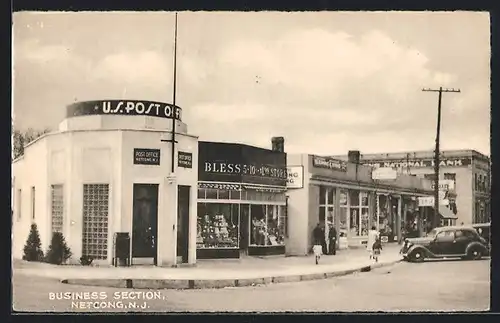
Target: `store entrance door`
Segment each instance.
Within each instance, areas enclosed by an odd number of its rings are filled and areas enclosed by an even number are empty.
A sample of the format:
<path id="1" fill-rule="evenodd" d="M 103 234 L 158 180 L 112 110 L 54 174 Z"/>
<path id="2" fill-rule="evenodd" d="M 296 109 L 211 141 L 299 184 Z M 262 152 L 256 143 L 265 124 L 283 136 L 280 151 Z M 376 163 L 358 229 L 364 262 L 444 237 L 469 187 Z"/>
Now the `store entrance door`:
<path id="1" fill-rule="evenodd" d="M 146 258 L 146 264 L 148 258 L 152 260 L 153 264 L 157 265 L 157 232 L 158 210 L 158 184 L 134 184 L 133 189 L 133 214 L 132 237 L 132 258 Z"/>
<path id="2" fill-rule="evenodd" d="M 323 205 L 320 209 L 319 221 L 321 225 L 324 225 L 325 236 L 325 240 L 327 245 L 327 249 L 329 250 L 329 235 L 330 227 L 334 227 L 335 226 L 334 217 L 334 206 L 327 206 L 323 207 Z M 326 251 L 325 249 L 324 252 Z"/>
<path id="3" fill-rule="evenodd" d="M 250 204 L 240 204 L 239 231 L 239 245 L 240 255 L 246 255 L 248 250 L 249 242 L 249 233 L 250 225 L 249 227 L 250 215 Z"/>
<path id="4" fill-rule="evenodd" d="M 189 216 L 190 186 L 178 186 L 178 194 L 177 235 L 177 255 L 178 263 L 188 263 L 189 233 Z"/>

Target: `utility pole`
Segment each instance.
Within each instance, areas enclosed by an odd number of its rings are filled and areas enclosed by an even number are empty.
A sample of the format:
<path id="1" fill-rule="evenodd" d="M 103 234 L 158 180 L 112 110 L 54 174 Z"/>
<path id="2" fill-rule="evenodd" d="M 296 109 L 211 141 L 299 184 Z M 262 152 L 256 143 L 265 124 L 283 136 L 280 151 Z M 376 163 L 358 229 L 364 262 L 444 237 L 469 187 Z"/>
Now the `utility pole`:
<path id="1" fill-rule="evenodd" d="M 435 177 L 434 180 L 434 216 L 433 227 L 438 227 L 440 222 L 439 211 L 439 173 L 440 165 L 439 167 L 440 159 L 440 136 L 441 116 L 441 112 L 442 92 L 449 92 L 460 93 L 460 89 L 443 89 L 441 86 L 439 89 L 435 89 L 425 88 L 421 91 L 428 92 L 438 92 L 438 103 L 437 124 L 437 128 L 435 145 L 434 166 Z"/>
<path id="2" fill-rule="evenodd" d="M 174 45 L 173 64 L 173 96 L 172 100 L 173 110 L 172 121 L 171 140 L 160 140 L 163 142 L 172 142 L 171 151 L 171 175 L 174 176 L 175 170 L 175 144 L 177 143 L 176 138 L 176 120 L 177 114 L 176 97 L 177 65 L 177 22 L 177 11 L 175 14 L 174 41 Z"/>

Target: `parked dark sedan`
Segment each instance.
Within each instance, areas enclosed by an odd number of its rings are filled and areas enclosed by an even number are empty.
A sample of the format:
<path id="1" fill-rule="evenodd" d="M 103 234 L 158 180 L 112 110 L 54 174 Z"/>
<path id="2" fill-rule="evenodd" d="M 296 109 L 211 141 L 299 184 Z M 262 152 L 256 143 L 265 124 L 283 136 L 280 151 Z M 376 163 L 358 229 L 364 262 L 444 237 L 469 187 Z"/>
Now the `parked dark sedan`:
<path id="1" fill-rule="evenodd" d="M 480 236 L 484 238 L 487 242 L 489 244 L 491 243 L 490 238 L 490 232 L 491 224 L 489 223 L 480 223 L 478 224 L 473 224 L 472 227 L 477 231 Z"/>
<path id="2" fill-rule="evenodd" d="M 406 239 L 401 252 L 405 260 L 413 262 L 421 262 L 428 258 L 451 258 L 458 257 L 464 259 L 470 259 L 477 260 L 489 254 L 489 249 L 487 241 L 482 237 L 478 233 L 473 227 L 461 226 L 448 226 L 433 229 L 428 233 L 426 237 Z"/>

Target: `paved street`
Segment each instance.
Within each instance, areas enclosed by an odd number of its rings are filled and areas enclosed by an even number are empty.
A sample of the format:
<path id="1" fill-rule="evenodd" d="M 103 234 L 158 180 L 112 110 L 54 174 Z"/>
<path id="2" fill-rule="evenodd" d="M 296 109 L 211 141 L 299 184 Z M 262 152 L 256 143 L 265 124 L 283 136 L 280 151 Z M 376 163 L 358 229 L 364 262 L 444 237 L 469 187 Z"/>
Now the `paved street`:
<path id="1" fill-rule="evenodd" d="M 474 311 L 489 309 L 490 287 L 490 260 L 480 261 L 436 261 L 420 264 L 402 263 L 369 272 L 322 280 L 292 283 L 285 283 L 262 286 L 201 290 L 162 290 L 160 299 L 148 301 L 124 299 L 121 295 L 118 303 L 114 298 L 115 292 L 129 292 L 133 290 L 113 288 L 88 287 L 60 284 L 58 280 L 14 274 L 13 281 L 14 287 L 13 291 L 14 309 L 22 311 L 126 311 L 131 309 L 95 309 L 85 310 L 71 309 L 72 300 L 49 300 L 49 293 L 74 292 L 101 292 L 106 299 L 98 301 L 103 305 L 118 307 L 122 304 L 134 304 L 136 311 L 158 311 L 162 312 L 183 311 L 262 311 L 266 312 L 283 311 L 443 311 Z M 140 309 L 145 303 L 146 309 Z"/>

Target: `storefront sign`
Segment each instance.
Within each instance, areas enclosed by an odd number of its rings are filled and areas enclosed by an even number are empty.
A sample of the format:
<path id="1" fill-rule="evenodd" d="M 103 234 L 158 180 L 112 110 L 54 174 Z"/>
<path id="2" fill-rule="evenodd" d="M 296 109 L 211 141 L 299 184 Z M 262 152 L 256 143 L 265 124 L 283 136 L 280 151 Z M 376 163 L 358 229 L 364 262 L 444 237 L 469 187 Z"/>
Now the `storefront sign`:
<path id="1" fill-rule="evenodd" d="M 377 180 L 392 180 L 397 178 L 397 171 L 392 168 L 382 167 L 375 169 L 372 172 L 372 179 Z"/>
<path id="2" fill-rule="evenodd" d="M 237 182 L 244 183 L 270 185 L 286 187 L 287 180 L 286 155 L 285 153 L 239 144 L 207 142 L 199 142 L 198 175 L 200 181 Z"/>
<path id="3" fill-rule="evenodd" d="M 322 168 L 339 171 L 346 172 L 347 170 L 347 164 L 345 161 L 329 158 L 330 157 L 313 156 L 313 167 Z"/>
<path id="4" fill-rule="evenodd" d="M 434 205 L 434 197 L 432 196 L 429 196 L 425 197 L 418 197 L 418 206 L 421 207 L 433 207 Z M 449 203 L 449 201 L 447 200 L 441 199 L 439 203 L 441 205 L 448 205 Z"/>
<path id="5" fill-rule="evenodd" d="M 439 180 L 438 188 L 440 191 L 444 191 L 453 190 L 455 189 L 454 184 L 455 186 L 455 182 L 452 180 Z M 431 185 L 431 187 L 433 190 L 435 186 L 434 181 L 433 181 Z"/>
<path id="6" fill-rule="evenodd" d="M 367 160 L 361 162 L 366 165 L 378 168 L 380 167 L 397 168 L 413 168 L 434 167 L 435 164 L 433 159 L 429 158 L 425 159 L 412 159 L 406 160 L 402 159 L 392 160 Z M 446 158 L 440 160 L 440 167 L 455 167 L 466 166 L 471 165 L 471 158 Z"/>
<path id="7" fill-rule="evenodd" d="M 287 177 L 288 175 L 287 184 L 287 188 L 302 188 L 303 186 L 303 166 L 289 166 L 291 167 L 287 167 Z"/>
<path id="8" fill-rule="evenodd" d="M 178 151 L 178 167 L 188 168 L 192 168 L 192 153 L 186 152 Z"/>
<path id="9" fill-rule="evenodd" d="M 67 117 L 94 115 L 118 115 L 141 116 L 146 116 L 173 119 L 181 120 L 182 108 L 166 103 L 148 101 L 126 100 L 103 100 L 101 101 L 90 101 L 78 102 L 68 106 L 67 109 Z"/>
<path id="10" fill-rule="evenodd" d="M 134 151 L 134 164 L 137 165 L 160 165 L 160 149 L 151 149 L 139 148 L 135 148 Z"/>

